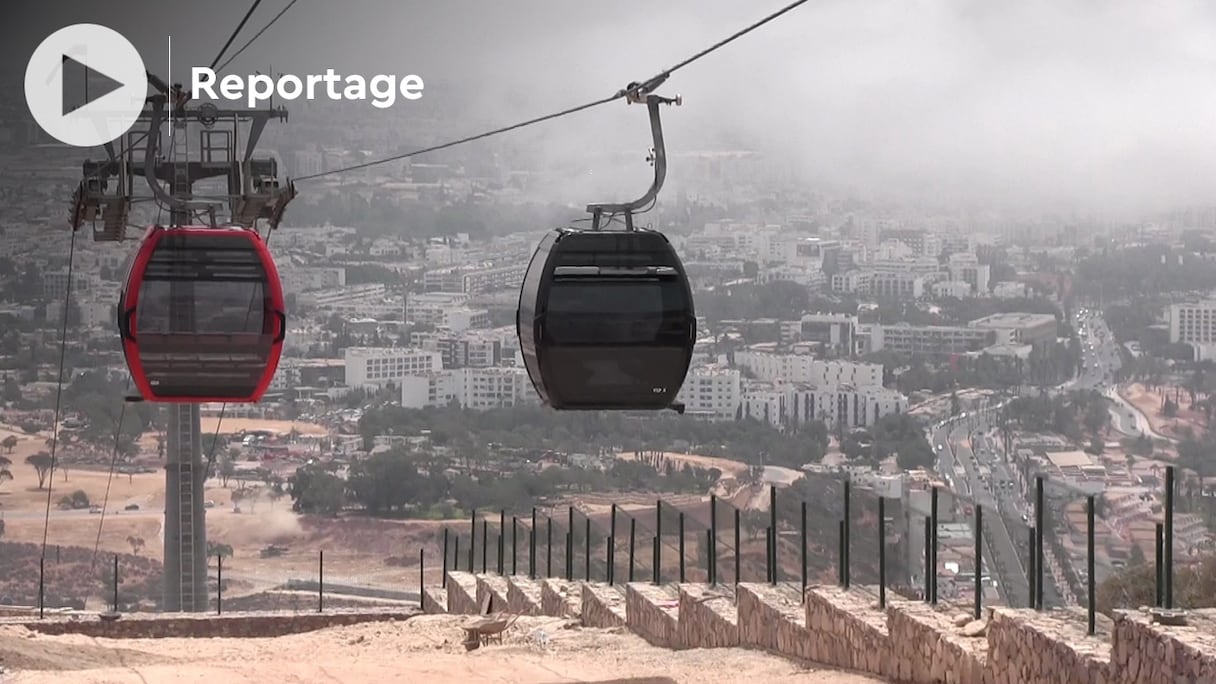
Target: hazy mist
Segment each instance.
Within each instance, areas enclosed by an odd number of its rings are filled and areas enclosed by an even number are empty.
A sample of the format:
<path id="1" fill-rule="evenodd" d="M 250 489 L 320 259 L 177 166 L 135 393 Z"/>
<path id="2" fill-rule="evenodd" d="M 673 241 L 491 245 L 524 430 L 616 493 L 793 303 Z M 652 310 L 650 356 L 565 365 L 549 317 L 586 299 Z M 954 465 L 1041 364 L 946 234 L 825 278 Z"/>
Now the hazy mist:
<path id="1" fill-rule="evenodd" d="M 674 75 L 662 92 L 686 96 L 686 107 L 665 112 L 670 151 L 729 146 L 763 149 L 774 159 L 797 165 L 812 183 L 853 188 L 860 192 L 1031 209 L 1073 209 L 1123 215 L 1211 199 L 1216 168 L 1216 4 L 1202 1 L 1040 0 L 1006 3 L 953 0 L 816 0 Z M 419 73 L 432 85 L 480 104 L 467 114 L 470 131 L 537 115 L 611 93 L 630 81 L 643 79 L 781 6 L 782 1 L 670 0 L 661 3 L 626 0 L 602 4 L 549 0 L 487 1 L 302 0 L 229 69 L 244 73 L 268 67 L 300 74 L 331 67 L 345 73 Z M 148 15 L 59 1 L 53 18 L 18 9 L 22 29 L 4 52 L 24 62 L 39 39 L 58 26 L 85 20 L 106 23 L 132 37 L 152 70 L 163 74 L 165 33 L 173 33 L 175 78 L 185 80 L 189 64 L 207 64 L 248 5 L 244 0 L 219 0 L 204 7 L 148 2 Z M 577 158 L 580 152 L 637 149 L 640 161 L 649 143 L 643 110 L 611 105 L 516 136 L 550 159 Z M 246 30 L 249 36 L 284 4 L 266 1 Z M 639 163 L 636 177 L 620 187 L 630 194 L 645 187 L 646 167 Z M 396 105 L 408 122 L 408 101 Z"/>

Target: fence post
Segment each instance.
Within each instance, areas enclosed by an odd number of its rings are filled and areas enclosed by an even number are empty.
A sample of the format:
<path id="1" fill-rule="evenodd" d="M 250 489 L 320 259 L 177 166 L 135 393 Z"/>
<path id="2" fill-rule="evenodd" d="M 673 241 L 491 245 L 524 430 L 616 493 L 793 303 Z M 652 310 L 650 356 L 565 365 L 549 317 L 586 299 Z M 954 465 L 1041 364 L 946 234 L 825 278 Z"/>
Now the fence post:
<path id="1" fill-rule="evenodd" d="M 585 542 L 584 547 L 585 579 L 586 583 L 591 581 L 591 519 L 585 516 Z"/>
<path id="2" fill-rule="evenodd" d="M 518 574 L 517 562 L 518 534 L 518 517 L 513 515 L 512 520 L 511 551 L 511 575 L 514 576 Z"/>
<path id="3" fill-rule="evenodd" d="M 982 584 L 983 548 L 982 507 L 978 502 L 975 506 L 975 546 L 974 591 L 974 616 L 976 620 L 980 620 L 982 615 Z"/>
<path id="4" fill-rule="evenodd" d="M 661 583 L 661 576 L 659 564 L 660 554 L 660 539 L 658 535 L 655 535 L 652 540 L 652 552 L 653 556 L 652 563 L 652 578 L 653 584 L 657 586 Z"/>
<path id="5" fill-rule="evenodd" d="M 1092 494 L 1087 499 L 1087 508 L 1086 512 L 1087 522 L 1087 600 L 1088 634 L 1092 636 L 1095 632 L 1096 622 L 1095 612 L 1096 608 L 1096 596 L 1094 572 L 1095 558 L 1095 498 Z"/>
<path id="6" fill-rule="evenodd" d="M 449 534 L 448 528 L 443 528 L 442 541 L 442 566 L 441 587 L 446 588 L 446 577 L 448 570 Z"/>
<path id="7" fill-rule="evenodd" d="M 685 555 L 686 551 L 685 542 L 685 516 L 682 510 L 678 516 L 678 524 L 679 540 L 678 544 L 679 550 L 679 579 L 680 583 L 686 582 L 685 561 Z"/>
<path id="8" fill-rule="evenodd" d="M 551 517 L 547 516 L 546 518 L 547 524 L 547 535 L 546 552 L 547 556 L 546 561 L 546 572 L 545 577 L 550 579 L 553 575 L 552 570 L 552 536 L 553 529 Z"/>
<path id="9" fill-rule="evenodd" d="M 324 554 L 323 550 L 319 550 L 318 567 L 318 613 L 323 612 L 323 608 L 324 594 L 323 590 L 324 584 Z"/>
<path id="10" fill-rule="evenodd" d="M 119 580 L 119 558 L 118 554 L 114 554 L 113 559 L 113 609 L 115 613 L 119 613 L 119 598 L 118 594 Z"/>
<path id="11" fill-rule="evenodd" d="M 572 554 L 573 544 L 573 534 L 572 529 L 565 534 L 566 541 L 565 550 L 565 571 L 565 577 L 567 581 L 572 581 L 573 573 L 573 558 Z"/>
<path id="12" fill-rule="evenodd" d="M 529 563 L 530 579 L 536 579 L 537 573 L 537 564 L 536 545 L 538 541 L 536 530 L 537 530 L 537 512 L 536 507 L 532 507 L 531 515 L 529 559 Z"/>
<path id="13" fill-rule="evenodd" d="M 805 596 L 807 585 L 808 574 L 807 537 L 807 504 L 804 499 L 800 504 L 800 545 L 801 567 L 801 579 L 802 599 L 805 603 Z"/>
<path id="14" fill-rule="evenodd" d="M 770 525 L 772 530 L 771 551 L 771 564 L 772 570 L 771 583 L 775 585 L 779 582 L 778 555 L 778 527 L 777 504 L 777 491 L 775 485 L 770 485 Z"/>
<path id="15" fill-rule="evenodd" d="M 935 485 L 931 491 L 931 516 L 932 520 L 931 527 L 931 558 L 932 576 L 930 601 L 933 605 L 937 603 L 938 584 L 936 575 L 938 544 L 939 504 L 939 488 Z"/>
<path id="16" fill-rule="evenodd" d="M 474 573 L 475 569 L 473 559 L 475 554 L 476 526 L 477 516 L 476 509 L 472 509 L 470 514 L 471 516 L 470 541 L 470 550 L 469 573 Z"/>
<path id="17" fill-rule="evenodd" d="M 885 497 L 879 495 L 878 502 L 878 531 L 879 553 L 879 608 L 885 610 L 886 606 L 886 555 L 885 532 Z"/>
<path id="18" fill-rule="evenodd" d="M 425 549 L 420 547 L 419 554 L 419 595 L 420 609 L 423 605 L 423 596 L 425 592 Z"/>
<path id="19" fill-rule="evenodd" d="M 39 567 L 38 610 L 39 608 L 39 619 L 44 619 L 45 588 L 45 556 L 40 556 Z"/>
<path id="20" fill-rule="evenodd" d="M 711 494 L 710 505 L 710 528 L 707 543 L 707 570 L 710 586 L 717 585 L 716 560 L 717 518 L 717 498 L 715 494 Z"/>
<path id="21" fill-rule="evenodd" d="M 1163 542 L 1164 579 L 1164 608 L 1171 611 L 1174 607 L 1173 596 L 1173 551 L 1174 531 L 1173 524 L 1174 520 L 1175 466 L 1166 466 L 1165 514 Z"/>
<path id="22" fill-rule="evenodd" d="M 661 549 L 662 527 L 662 499 L 656 499 L 656 521 L 655 536 L 658 541 L 655 547 L 655 555 L 654 560 L 656 577 L 655 584 L 659 584 L 659 579 L 661 575 L 658 569 L 661 565 Z"/>
<path id="23" fill-rule="evenodd" d="M 606 556 L 607 560 L 607 580 L 610 586 L 614 586 L 615 576 L 615 546 L 616 540 L 614 536 L 610 535 L 607 540 Z"/>
<path id="24" fill-rule="evenodd" d="M 496 541 L 497 559 L 497 564 L 496 571 L 499 576 L 503 576 L 505 569 L 505 529 L 500 528 Z"/>
<path id="25" fill-rule="evenodd" d="M 1036 478 L 1036 504 L 1035 559 L 1035 597 L 1034 604 L 1036 610 L 1043 610 L 1044 582 L 1044 550 L 1043 546 L 1044 540 L 1045 515 L 1044 498 L 1044 478 L 1039 474 Z"/>
<path id="26" fill-rule="evenodd" d="M 217 555 L 217 615 L 222 615 L 222 577 L 223 555 Z"/>
<path id="27" fill-rule="evenodd" d="M 634 582 L 635 558 L 636 519 L 631 516 L 630 519 L 629 542 L 629 557 L 628 580 L 630 583 Z"/>
<path id="28" fill-rule="evenodd" d="M 838 586 L 843 588 L 845 584 L 845 523 L 843 519 L 838 521 L 838 579 Z"/>
<path id="29" fill-rule="evenodd" d="M 486 575 L 487 571 L 488 537 L 488 519 L 483 519 L 482 536 L 482 552 L 481 557 L 482 561 L 481 566 L 481 573 Z"/>
<path id="30" fill-rule="evenodd" d="M 765 531 L 765 568 L 766 572 L 765 579 L 765 583 L 772 583 L 773 579 L 772 556 L 772 536 L 773 531 L 771 526 L 766 526 Z"/>
<path id="31" fill-rule="evenodd" d="M 456 571 L 458 571 L 460 564 L 460 558 L 459 535 L 455 535 L 453 542 L 453 549 L 452 568 Z M 446 571 L 443 580 L 443 585 L 446 589 Z"/>

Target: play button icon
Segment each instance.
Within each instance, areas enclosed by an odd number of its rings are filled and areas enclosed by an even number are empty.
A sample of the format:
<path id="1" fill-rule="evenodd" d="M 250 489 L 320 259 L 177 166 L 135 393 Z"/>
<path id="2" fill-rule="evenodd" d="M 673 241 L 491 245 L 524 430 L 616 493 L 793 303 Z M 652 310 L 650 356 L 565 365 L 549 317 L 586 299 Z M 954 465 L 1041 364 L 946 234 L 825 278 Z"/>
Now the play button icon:
<path id="1" fill-rule="evenodd" d="M 90 103 L 121 88 L 123 84 L 105 75 L 74 59 L 69 55 L 63 55 L 63 73 L 61 78 L 62 104 L 62 115 L 65 116 Z"/>
<path id="2" fill-rule="evenodd" d="M 106 27 L 93 24 L 77 24 L 60 29 L 45 39 L 34 52 L 27 66 L 25 77 L 25 94 L 31 114 L 45 132 L 59 141 L 73 146 L 92 147 L 114 140 L 131 128 L 143 110 L 147 94 L 146 70 L 138 51 L 120 34 Z"/>

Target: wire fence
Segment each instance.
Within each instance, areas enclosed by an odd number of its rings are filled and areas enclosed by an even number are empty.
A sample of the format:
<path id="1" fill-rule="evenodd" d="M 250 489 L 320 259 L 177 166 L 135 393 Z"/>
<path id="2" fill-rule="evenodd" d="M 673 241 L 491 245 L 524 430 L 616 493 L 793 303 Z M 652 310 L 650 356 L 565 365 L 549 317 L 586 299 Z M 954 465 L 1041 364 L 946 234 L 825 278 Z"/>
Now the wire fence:
<path id="1" fill-rule="evenodd" d="M 192 606 L 194 610 L 304 612 L 333 608 L 418 607 L 424 587 L 442 585 L 451 571 L 604 582 L 608 584 L 690 582 L 728 585 L 745 582 L 876 586 L 881 605 L 890 593 L 935 603 L 944 598 L 958 607 L 970 603 L 978 617 L 983 605 L 1002 600 L 1015 607 L 1080 606 L 1087 609 L 1090 632 L 1096 628 L 1095 496 L 1085 496 L 1085 567 L 1076 568 L 1063 537 L 1074 533 L 1061 501 L 1075 501 L 1080 494 L 1041 475 L 1033 477 L 1033 519 L 1013 520 L 935 487 L 888 498 L 832 475 L 809 474 L 787 487 L 745 487 L 731 496 L 657 498 L 653 503 L 546 505 L 525 511 L 472 511 L 466 525 L 436 525 L 395 555 L 266 546 L 259 561 L 233 558 L 220 547 L 209 560 L 207 578 Z M 8 578 L 0 606 L 35 608 L 40 616 L 59 610 L 155 610 L 163 590 L 163 569 L 153 559 L 133 553 L 94 554 L 79 546 L 49 546 L 45 557 L 36 543 L 8 543 L 0 560 L 0 573 Z M 1174 609 L 1174 467 L 1166 467 L 1163 518 L 1156 526 L 1155 581 L 1156 607 Z M 937 556 L 942 549 L 963 562 L 943 563 Z"/>

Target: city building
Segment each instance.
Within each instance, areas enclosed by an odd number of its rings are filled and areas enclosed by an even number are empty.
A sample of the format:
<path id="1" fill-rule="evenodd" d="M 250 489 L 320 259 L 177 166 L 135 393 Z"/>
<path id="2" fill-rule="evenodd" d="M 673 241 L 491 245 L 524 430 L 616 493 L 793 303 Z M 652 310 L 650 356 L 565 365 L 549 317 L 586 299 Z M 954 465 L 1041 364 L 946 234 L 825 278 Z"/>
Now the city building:
<path id="1" fill-rule="evenodd" d="M 1055 316 L 1050 314 L 1014 313 L 1003 313 L 988 316 L 970 322 L 969 327 L 985 330 L 991 330 L 997 332 L 997 342 L 1008 344 L 1032 344 L 1055 341 L 1057 334 L 1057 321 Z"/>
<path id="2" fill-rule="evenodd" d="M 375 387 L 382 386 L 390 382 L 399 382 L 405 377 L 425 374 L 443 369 L 442 356 L 439 352 L 413 348 L 350 347 L 344 350 L 345 374 L 346 384 L 351 387 Z"/>

